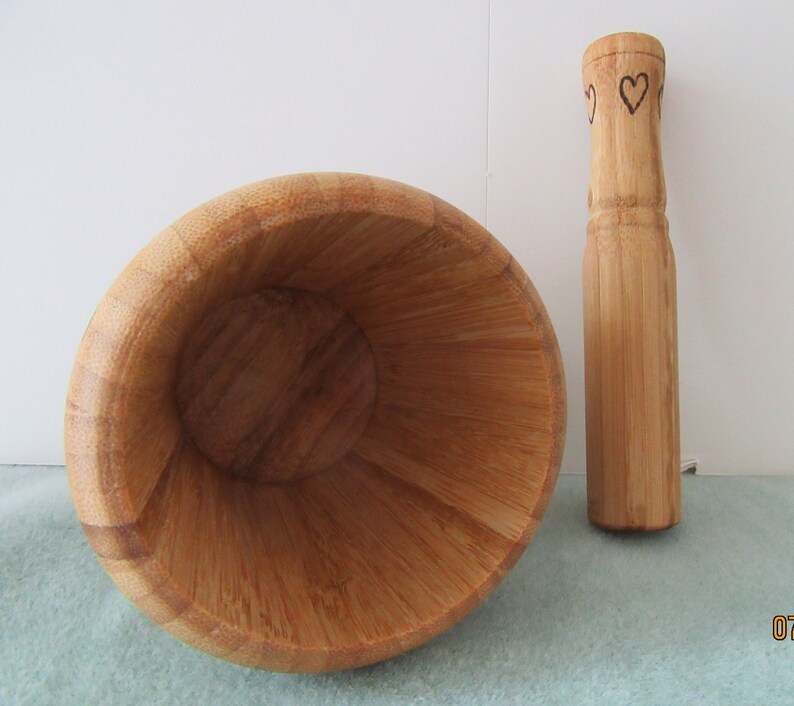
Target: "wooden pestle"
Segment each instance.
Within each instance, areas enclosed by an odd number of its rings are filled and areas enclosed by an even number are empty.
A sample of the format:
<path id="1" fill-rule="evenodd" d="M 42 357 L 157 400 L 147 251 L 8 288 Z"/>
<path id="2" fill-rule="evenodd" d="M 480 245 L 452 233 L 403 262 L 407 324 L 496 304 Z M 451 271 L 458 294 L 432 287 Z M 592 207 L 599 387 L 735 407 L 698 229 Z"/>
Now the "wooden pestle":
<path id="1" fill-rule="evenodd" d="M 680 522 L 680 454 L 675 266 L 665 213 L 666 199 L 659 129 L 665 72 L 665 53 L 659 41 L 647 34 L 621 33 L 601 38 L 589 46 L 583 56 L 583 75 L 592 139 L 592 159 L 588 202 L 590 213 L 583 270 L 588 516 L 593 525 L 616 530 L 656 530 L 670 527 Z"/>

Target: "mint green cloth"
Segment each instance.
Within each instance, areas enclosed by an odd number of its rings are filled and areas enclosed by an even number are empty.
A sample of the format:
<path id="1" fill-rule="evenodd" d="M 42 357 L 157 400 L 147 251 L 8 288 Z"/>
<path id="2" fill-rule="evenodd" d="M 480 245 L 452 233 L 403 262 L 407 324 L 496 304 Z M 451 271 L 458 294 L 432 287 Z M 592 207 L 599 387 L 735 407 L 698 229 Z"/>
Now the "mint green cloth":
<path id="1" fill-rule="evenodd" d="M 77 523 L 62 468 L 0 467 L 0 594 L 3 616 L 0 632 L 0 704 L 116 705 L 357 704 L 663 704 L 794 704 L 794 640 L 774 641 L 771 621 L 776 614 L 794 614 L 794 478 L 684 476 L 684 524 L 672 530 L 647 536 L 606 533 L 591 527 L 585 517 L 585 479 L 581 475 L 561 477 L 547 516 L 522 560 L 492 596 L 463 622 L 427 645 L 385 663 L 350 672 L 309 676 L 266 673 L 225 663 L 186 646 L 155 625 L 126 601 L 94 558 Z"/>

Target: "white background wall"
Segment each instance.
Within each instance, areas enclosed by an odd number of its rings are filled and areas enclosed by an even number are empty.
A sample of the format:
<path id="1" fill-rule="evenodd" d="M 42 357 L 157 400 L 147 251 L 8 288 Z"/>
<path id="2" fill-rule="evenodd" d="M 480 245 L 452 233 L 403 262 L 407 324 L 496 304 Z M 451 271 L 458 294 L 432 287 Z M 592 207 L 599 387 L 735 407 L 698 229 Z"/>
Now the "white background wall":
<path id="1" fill-rule="evenodd" d="M 395 178 L 439 194 L 483 223 L 514 253 L 536 283 L 555 324 L 566 364 L 570 417 L 564 471 L 584 471 L 581 281 L 589 158 L 588 128 L 580 77 L 580 57 L 588 42 L 606 33 L 630 29 L 650 32 L 664 41 L 668 56 L 663 128 L 671 236 L 678 260 L 682 442 L 684 457 L 698 457 L 700 473 L 794 473 L 794 278 L 794 92 L 791 88 L 793 3 L 727 1 L 643 3 L 626 0 L 569 3 L 510 0 L 245 2 L 116 2 L 13 0 L 0 5 L 0 205 L 2 281 L 0 285 L 0 463 L 61 463 L 62 410 L 71 362 L 90 314 L 116 274 L 151 237 L 186 210 L 226 190 L 263 177 L 306 170 L 360 171 Z"/>

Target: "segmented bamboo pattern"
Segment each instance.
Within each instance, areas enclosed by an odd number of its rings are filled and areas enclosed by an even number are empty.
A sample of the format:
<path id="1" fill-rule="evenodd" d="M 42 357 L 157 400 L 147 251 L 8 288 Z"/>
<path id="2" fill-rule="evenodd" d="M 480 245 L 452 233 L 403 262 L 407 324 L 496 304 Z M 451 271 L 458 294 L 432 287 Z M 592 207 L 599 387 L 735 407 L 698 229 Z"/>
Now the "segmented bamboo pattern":
<path id="1" fill-rule="evenodd" d="M 540 298 L 522 269 L 490 234 L 448 203 L 408 186 L 373 177 L 331 173 L 290 176 L 253 184 L 213 200 L 176 221 L 138 255 L 115 282 L 91 319 L 75 363 L 66 408 L 66 448 L 70 481 L 79 518 L 104 567 L 134 603 L 167 630 L 195 646 L 233 662 L 276 670 L 309 672 L 361 666 L 410 649 L 449 627 L 481 601 L 519 558 L 546 509 L 558 472 L 564 439 L 565 411 L 563 372 L 553 330 Z"/>
<path id="2" fill-rule="evenodd" d="M 680 463 L 675 264 L 665 214 L 666 199 L 659 128 L 665 71 L 664 49 L 655 38 L 635 32 L 608 36 L 593 43 L 583 55 L 583 77 L 592 137 L 592 163 L 589 196 L 590 216 L 583 271 L 587 454 L 588 515 L 592 523 L 606 528 L 626 530 L 654 530 L 672 526 L 680 521 Z"/>

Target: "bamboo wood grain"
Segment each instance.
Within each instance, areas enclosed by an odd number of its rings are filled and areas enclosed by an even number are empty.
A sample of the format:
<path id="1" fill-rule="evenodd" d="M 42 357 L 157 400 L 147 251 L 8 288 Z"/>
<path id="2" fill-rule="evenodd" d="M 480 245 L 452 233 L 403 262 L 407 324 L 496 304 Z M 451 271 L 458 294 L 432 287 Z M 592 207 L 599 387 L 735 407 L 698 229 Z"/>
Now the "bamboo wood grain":
<path id="1" fill-rule="evenodd" d="M 104 567 L 135 605 L 176 636 L 223 659 L 272 670 L 309 672 L 356 667 L 390 657 L 428 640 L 464 616 L 503 578 L 529 541 L 548 504 L 560 465 L 566 423 L 563 372 L 555 336 L 542 302 L 522 269 L 490 234 L 451 205 L 416 189 L 386 180 L 351 174 L 306 174 L 254 183 L 215 199 L 174 222 L 130 263 L 98 306 L 81 344 L 71 379 L 66 411 L 66 448 L 69 477 L 79 518 Z"/>
<path id="2" fill-rule="evenodd" d="M 675 265 L 665 214 L 666 199 L 659 129 L 665 72 L 665 55 L 661 44 L 653 37 L 635 32 L 607 36 L 588 46 L 583 58 L 583 78 L 592 138 L 592 164 L 588 200 L 590 215 L 583 269 L 587 455 L 588 516 L 591 522 L 605 528 L 623 530 L 651 530 L 667 528 L 680 522 L 680 466 Z"/>

